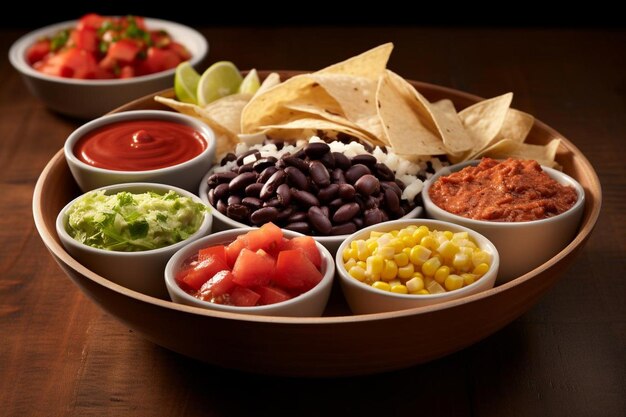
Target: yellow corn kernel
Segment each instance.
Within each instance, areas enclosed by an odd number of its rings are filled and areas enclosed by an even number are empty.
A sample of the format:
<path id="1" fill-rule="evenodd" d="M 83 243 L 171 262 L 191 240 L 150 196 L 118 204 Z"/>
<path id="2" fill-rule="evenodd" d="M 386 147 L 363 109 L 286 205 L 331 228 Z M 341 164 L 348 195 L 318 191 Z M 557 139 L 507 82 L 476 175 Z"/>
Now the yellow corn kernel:
<path id="1" fill-rule="evenodd" d="M 374 279 L 379 279 L 383 270 L 384 263 L 384 259 L 379 255 L 374 255 L 367 258 L 366 265 L 366 272 Z"/>
<path id="2" fill-rule="evenodd" d="M 370 234 L 370 238 L 378 238 L 380 237 L 385 233 L 376 231 L 371 231 Z"/>
<path id="3" fill-rule="evenodd" d="M 411 247 L 407 247 L 403 248 L 402 252 L 407 255 L 407 258 L 408 256 L 410 261 L 410 255 L 412 247 L 411 245 Z"/>
<path id="4" fill-rule="evenodd" d="M 395 252 L 395 253 L 399 253 L 403 250 L 405 246 L 402 241 L 401 239 L 396 238 L 389 242 L 389 244 L 394 248 Z"/>
<path id="5" fill-rule="evenodd" d="M 398 238 L 402 238 L 406 236 L 411 236 L 412 232 L 407 228 L 400 229 L 397 235 Z"/>
<path id="6" fill-rule="evenodd" d="M 366 277 L 366 273 L 364 269 L 358 266 L 353 266 L 349 271 L 349 275 L 356 279 L 360 281 L 364 281 Z"/>
<path id="7" fill-rule="evenodd" d="M 478 276 L 481 276 L 485 274 L 489 269 L 489 264 L 485 263 L 481 263 L 481 264 L 476 265 L 472 273 Z"/>
<path id="8" fill-rule="evenodd" d="M 355 259 L 354 258 L 350 258 L 348 261 L 344 262 L 344 266 L 347 271 L 349 271 L 352 267 L 357 265 L 357 263 Z"/>
<path id="9" fill-rule="evenodd" d="M 372 287 L 383 291 L 390 291 L 391 289 L 391 288 L 388 283 L 380 281 L 377 281 L 372 284 Z"/>
<path id="10" fill-rule="evenodd" d="M 368 242 L 366 243 L 369 253 L 374 253 L 375 249 L 376 251 L 378 247 L 378 242 L 374 241 L 370 242 Z"/>
<path id="11" fill-rule="evenodd" d="M 397 285 L 391 286 L 391 292 L 393 293 L 404 294 L 408 294 L 408 290 L 406 286 L 401 284 L 399 285 Z"/>
<path id="12" fill-rule="evenodd" d="M 366 262 L 364 261 L 357 261 L 356 264 L 357 265 L 364 269 L 366 269 Z"/>
<path id="13" fill-rule="evenodd" d="M 491 262 L 491 258 L 490 254 L 482 250 L 474 250 L 471 257 L 474 268 L 475 267 L 483 263 L 490 264 Z"/>
<path id="14" fill-rule="evenodd" d="M 462 287 L 464 283 L 464 279 L 460 276 L 455 274 L 450 274 L 446 279 L 444 284 L 445 288 L 447 291 L 451 291 L 456 290 Z"/>
<path id="15" fill-rule="evenodd" d="M 417 242 L 421 241 L 422 238 L 429 235 L 430 231 L 429 231 L 428 227 L 424 226 L 419 226 L 416 231 L 413 232 L 412 236 L 415 240 Z"/>
<path id="16" fill-rule="evenodd" d="M 432 277 L 440 266 L 441 266 L 441 262 L 439 258 L 437 257 L 433 257 L 424 262 L 422 266 L 422 272 L 424 275 Z"/>
<path id="17" fill-rule="evenodd" d="M 398 268 L 395 262 L 391 260 L 390 260 L 385 259 L 383 269 L 381 274 L 381 278 L 388 281 L 393 279 L 397 277 L 398 269 Z"/>
<path id="18" fill-rule="evenodd" d="M 397 237 L 397 236 L 399 232 L 398 230 L 393 230 L 389 232 L 393 237 Z"/>
<path id="19" fill-rule="evenodd" d="M 439 267 L 436 271 L 434 275 L 434 279 L 440 284 L 443 285 L 446 279 L 450 274 L 450 268 L 444 265 Z"/>
<path id="20" fill-rule="evenodd" d="M 356 258 L 356 252 L 349 247 L 348 247 L 346 248 L 345 248 L 342 254 L 343 261 L 346 262 L 350 259 Z"/>
<path id="21" fill-rule="evenodd" d="M 415 271 L 414 270 L 414 266 L 412 263 L 408 263 L 407 265 L 399 267 L 398 270 L 398 276 L 399 278 L 404 280 L 411 279 L 413 276 Z"/>
<path id="22" fill-rule="evenodd" d="M 413 294 L 422 295 L 426 295 L 430 294 L 428 290 L 424 288 L 425 289 L 422 289 L 416 292 L 412 293 Z"/>
<path id="23" fill-rule="evenodd" d="M 393 279 L 389 281 L 387 281 L 390 286 L 392 287 L 396 285 L 402 285 L 402 282 L 398 279 Z"/>
<path id="24" fill-rule="evenodd" d="M 447 240 L 451 240 L 453 238 L 454 234 L 453 232 L 449 231 L 444 231 L 443 234 L 447 239 Z"/>
<path id="25" fill-rule="evenodd" d="M 454 257 L 452 263 L 453 267 L 458 271 L 469 271 L 472 265 L 471 266 L 471 261 L 469 257 L 465 254 L 461 252 L 458 252 Z"/>
<path id="26" fill-rule="evenodd" d="M 424 286 L 427 288 L 434 280 L 434 278 L 426 276 L 423 278 L 424 284 Z"/>
<path id="27" fill-rule="evenodd" d="M 379 246 L 376 254 L 381 256 L 385 259 L 393 259 L 394 256 L 396 252 L 395 253 L 395 248 L 391 245 L 387 245 L 383 246 Z"/>
<path id="28" fill-rule="evenodd" d="M 415 245 L 411 250 L 409 258 L 412 263 L 416 265 L 421 265 L 429 259 L 432 251 L 421 245 Z"/>
<path id="29" fill-rule="evenodd" d="M 421 239 L 420 244 L 421 246 L 425 247 L 430 250 L 433 251 L 437 249 L 439 245 L 439 242 L 432 236 L 428 235 Z"/>
<path id="30" fill-rule="evenodd" d="M 366 261 L 370 253 L 368 250 L 366 242 L 363 240 L 358 240 L 357 243 L 357 257 L 359 260 Z"/>
<path id="31" fill-rule="evenodd" d="M 469 233 L 467 232 L 457 232 L 453 234 L 452 240 L 456 240 L 469 239 Z"/>
<path id="32" fill-rule="evenodd" d="M 422 278 L 420 277 L 413 277 L 412 279 L 408 280 L 405 284 L 409 292 L 414 293 L 423 289 L 424 287 L 424 282 Z"/>
<path id="33" fill-rule="evenodd" d="M 434 294 L 441 293 L 445 292 L 445 290 L 440 284 L 433 280 L 426 287 L 426 288 L 430 294 Z"/>
<path id="34" fill-rule="evenodd" d="M 463 285 L 465 286 L 470 285 L 476 281 L 478 277 L 477 275 L 470 273 L 464 273 L 460 275 L 463 279 Z"/>
<path id="35" fill-rule="evenodd" d="M 401 239 L 402 243 L 404 247 L 403 250 L 408 247 L 409 248 L 413 247 L 417 243 L 415 239 L 410 235 L 408 236 L 403 236 Z"/>
<path id="36" fill-rule="evenodd" d="M 443 256 L 444 258 L 451 259 L 459 252 L 459 247 L 455 244 L 448 240 L 440 244 L 438 248 L 437 247 L 437 252 Z"/>
<path id="37" fill-rule="evenodd" d="M 393 256 L 393 259 L 396 263 L 398 267 L 403 267 L 409 264 L 409 256 L 403 251 L 399 253 L 398 253 Z"/>

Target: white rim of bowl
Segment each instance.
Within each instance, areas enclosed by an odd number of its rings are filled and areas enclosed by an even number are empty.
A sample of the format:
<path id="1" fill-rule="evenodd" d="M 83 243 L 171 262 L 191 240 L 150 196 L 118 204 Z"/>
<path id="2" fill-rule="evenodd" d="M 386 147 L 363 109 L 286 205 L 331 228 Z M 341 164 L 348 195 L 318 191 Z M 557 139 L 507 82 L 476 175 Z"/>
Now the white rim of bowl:
<path id="1" fill-rule="evenodd" d="M 157 254 L 175 249 L 176 251 L 183 247 L 190 242 L 190 239 L 206 229 L 209 233 L 212 226 L 213 218 L 210 210 L 205 211 L 203 220 L 197 230 L 185 240 L 161 248 L 130 252 L 112 251 L 92 247 L 77 241 L 68 233 L 65 227 L 67 214 L 68 209 L 79 199 L 88 193 L 83 193 L 64 206 L 57 216 L 56 223 L 57 234 L 61 240 L 65 239 L 88 252 L 96 254 L 115 254 L 115 256 L 129 257 L 136 256 Z M 182 196 L 191 198 L 196 202 L 206 205 L 199 197 L 190 192 L 180 188 L 163 184 L 139 182 L 123 183 L 98 188 L 89 192 L 104 190 L 115 193 L 116 192 L 124 191 L 130 188 L 143 189 L 147 191 L 167 191 L 171 190 Z"/>
<path id="2" fill-rule="evenodd" d="M 17 70 L 32 77 L 43 80 L 75 85 L 94 86 L 108 86 L 129 84 L 151 80 L 165 76 L 174 76 L 175 68 L 150 74 L 123 79 L 93 79 L 86 80 L 51 76 L 40 72 L 31 67 L 25 60 L 25 52 L 36 40 L 42 37 L 51 35 L 60 30 L 76 26 L 79 20 L 71 20 L 50 25 L 27 33 L 14 42 L 9 51 L 9 60 Z M 208 43 L 205 37 L 199 32 L 191 27 L 174 22 L 160 19 L 145 17 L 144 19 L 149 30 L 156 30 L 163 29 L 167 31 L 168 27 L 178 31 L 185 31 L 187 36 L 191 38 L 191 42 L 198 48 L 198 53 L 192 55 L 189 61 L 192 66 L 199 64 L 206 56 L 208 51 Z M 186 47 L 190 49 L 188 44 L 180 41 Z M 180 40 L 174 38 L 176 42 Z"/>
<path id="3" fill-rule="evenodd" d="M 254 227 L 234 220 L 223 214 L 209 203 L 207 194 L 208 190 L 207 180 L 213 173 L 214 168 L 211 168 L 201 180 L 199 188 L 199 196 L 206 205 L 210 207 L 213 212 L 214 217 L 219 219 L 221 221 L 230 225 L 235 228 L 241 228 Z M 350 234 L 345 234 L 341 235 L 330 236 L 306 235 L 312 237 L 317 241 L 323 244 L 327 244 L 339 240 L 344 240 L 350 236 Z M 391 221 L 403 219 L 420 218 L 424 210 L 422 206 L 417 206 L 412 210 L 399 219 L 389 220 Z M 290 230 L 288 229 L 281 228 L 284 230 Z"/>
<path id="4" fill-rule="evenodd" d="M 215 134 L 211 128 L 200 120 L 180 113 L 164 110 L 135 110 L 101 116 L 87 123 L 74 130 L 68 137 L 65 142 L 63 147 L 65 156 L 68 161 L 94 173 L 99 173 L 118 174 L 129 173 L 146 176 L 157 173 L 167 173 L 193 164 L 198 160 L 204 158 L 209 152 L 215 152 L 216 146 L 216 141 Z M 74 153 L 74 148 L 77 142 L 86 134 L 96 129 L 115 123 L 129 120 L 165 120 L 179 123 L 191 127 L 201 133 L 205 140 L 207 145 L 201 153 L 186 161 L 170 166 L 149 170 L 139 170 L 135 171 L 127 170 L 114 170 L 92 166 L 80 160 Z"/>
<path id="5" fill-rule="evenodd" d="M 399 219 L 386 223 L 382 223 L 364 228 L 353 234 L 340 245 L 336 255 L 336 266 L 341 280 L 351 285 L 354 285 L 374 294 L 387 296 L 401 299 L 414 300 L 418 297 L 432 299 L 444 299 L 454 295 L 464 294 L 479 285 L 486 274 L 496 274 L 494 281 L 497 279 L 497 272 L 499 269 L 499 254 L 494 244 L 483 235 L 469 228 L 454 223 L 431 219 Z M 411 225 L 426 225 L 430 230 L 434 229 L 430 225 L 441 227 L 443 231 L 456 229 L 462 232 L 468 232 L 482 250 L 489 252 L 492 258 L 491 264 L 487 273 L 471 284 L 453 291 L 447 291 L 443 293 L 418 295 L 410 294 L 401 294 L 381 291 L 350 276 L 345 268 L 343 260 L 343 251 L 347 246 L 352 241 L 361 235 L 367 234 L 372 231 L 380 231 L 381 227 L 393 229 L 406 227 Z"/>
<path id="6" fill-rule="evenodd" d="M 555 169 L 541 165 L 541 168 L 554 180 L 563 185 L 571 185 L 575 190 L 578 197 L 576 202 L 566 211 L 555 216 L 537 220 L 513 222 L 502 222 L 483 220 L 478 220 L 465 217 L 446 211 L 432 202 L 429 195 L 429 191 L 432 184 L 440 177 L 452 174 L 468 166 L 476 166 L 481 160 L 472 160 L 445 167 L 425 181 L 422 191 L 423 204 L 426 211 L 436 211 L 441 214 L 467 224 L 497 228 L 514 227 L 520 227 L 526 225 L 540 225 L 554 220 L 580 209 L 585 204 L 585 193 L 583 187 L 574 179 L 568 175 Z"/>
<path id="7" fill-rule="evenodd" d="M 277 308 L 287 307 L 298 302 L 302 301 L 302 296 L 313 296 L 321 291 L 325 285 L 331 285 L 334 278 L 336 265 L 332 254 L 320 243 L 316 241 L 316 246 L 320 252 L 322 259 L 327 265 L 327 269 L 323 272 L 322 279 L 317 285 L 310 290 L 288 300 L 277 303 L 259 306 L 241 307 L 220 304 L 202 300 L 192 296 L 179 287 L 175 279 L 176 273 L 187 259 L 203 247 L 233 242 L 237 237 L 250 231 L 260 229 L 257 227 L 246 226 L 241 228 L 226 230 L 203 237 L 188 244 L 174 253 L 167 263 L 164 271 L 166 287 L 171 288 L 180 296 L 192 303 L 197 307 L 234 313 L 253 313 L 261 311 L 270 311 Z M 302 237 L 307 235 L 285 229 L 281 229 L 285 237 Z"/>

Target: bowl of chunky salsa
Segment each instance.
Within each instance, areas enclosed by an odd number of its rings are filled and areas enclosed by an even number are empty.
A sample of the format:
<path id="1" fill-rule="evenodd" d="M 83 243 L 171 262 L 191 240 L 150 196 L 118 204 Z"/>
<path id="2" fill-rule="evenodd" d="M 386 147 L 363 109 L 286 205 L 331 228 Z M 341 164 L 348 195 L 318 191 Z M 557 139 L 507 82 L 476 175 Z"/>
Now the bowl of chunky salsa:
<path id="1" fill-rule="evenodd" d="M 584 209 L 584 190 L 574 179 L 557 170 L 541 166 L 534 160 L 509 159 L 502 161 L 485 158 L 479 161 L 472 161 L 452 166 L 436 174 L 426 183 L 422 193 L 425 209 L 429 217 L 459 224 L 477 231 L 487 237 L 496 245 L 501 257 L 501 264 L 498 280 L 502 282 L 523 275 L 553 257 L 570 243 L 576 233 Z"/>

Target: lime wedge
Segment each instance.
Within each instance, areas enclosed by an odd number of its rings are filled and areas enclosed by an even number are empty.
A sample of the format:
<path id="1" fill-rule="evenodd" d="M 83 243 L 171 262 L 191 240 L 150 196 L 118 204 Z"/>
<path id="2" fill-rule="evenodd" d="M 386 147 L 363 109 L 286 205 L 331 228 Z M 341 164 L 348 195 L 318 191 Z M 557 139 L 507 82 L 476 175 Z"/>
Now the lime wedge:
<path id="1" fill-rule="evenodd" d="M 248 94 L 254 94 L 260 87 L 260 81 L 256 69 L 252 69 L 244 78 L 239 88 L 239 93 Z"/>
<path id="2" fill-rule="evenodd" d="M 187 60 L 177 66 L 175 74 L 174 85 L 175 94 L 179 101 L 192 104 L 197 104 L 197 87 L 200 79 L 200 75 L 195 70 Z"/>
<path id="3" fill-rule="evenodd" d="M 242 81 L 242 77 L 239 71 L 232 62 L 225 61 L 221 61 L 213 64 L 204 72 L 200 78 L 197 88 L 198 105 L 204 106 L 219 98 L 236 93 L 237 93 Z"/>

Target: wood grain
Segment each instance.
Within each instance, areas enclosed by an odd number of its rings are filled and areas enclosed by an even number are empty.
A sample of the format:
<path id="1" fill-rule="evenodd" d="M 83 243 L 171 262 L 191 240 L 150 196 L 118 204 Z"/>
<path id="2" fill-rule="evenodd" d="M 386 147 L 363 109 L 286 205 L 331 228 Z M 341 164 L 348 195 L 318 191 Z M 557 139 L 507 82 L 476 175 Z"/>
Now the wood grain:
<path id="1" fill-rule="evenodd" d="M 418 28 L 279 28 L 215 28 L 203 30 L 211 44 L 211 60 L 230 59 L 241 67 L 315 69 L 391 39 L 397 46 L 389 66 L 406 77 L 449 86 L 484 96 L 515 91 L 515 106 L 538 116 L 572 140 L 594 165 L 603 186 L 603 210 L 595 232 L 564 278 L 532 310 L 496 334 L 460 352 L 427 364 L 381 375 L 342 379 L 296 379 L 270 378 L 217 369 L 167 351 L 132 334 L 127 327 L 102 312 L 71 283 L 48 254 L 34 229 L 30 206 L 34 182 L 44 166 L 79 122 L 47 112 L 26 90 L 6 60 L 0 61 L 0 156 L 0 330 L 0 414 L 10 416 L 35 415 L 105 416 L 110 415 L 320 415 L 324 414 L 381 415 L 537 416 L 619 416 L 626 415 L 625 390 L 626 312 L 623 304 L 626 242 L 623 148 L 626 126 L 625 32 L 615 31 L 422 29 Z M 21 33 L 1 31 L 0 51 L 5 57 L 10 44 Z"/>

